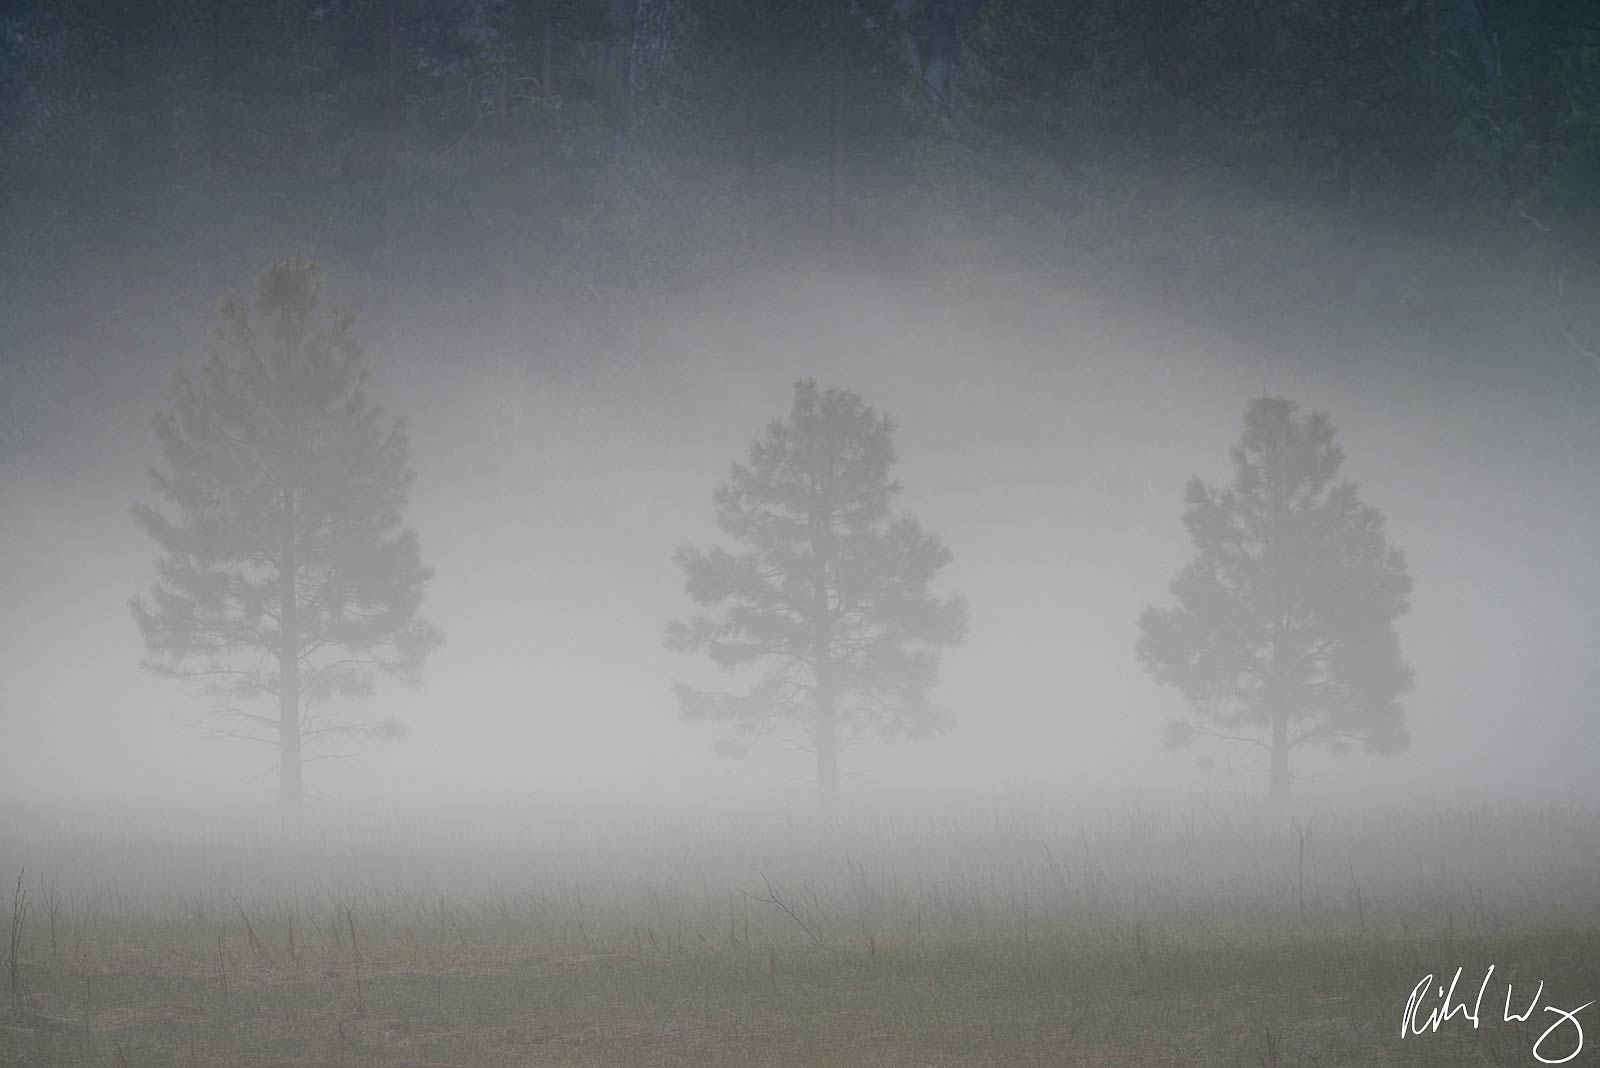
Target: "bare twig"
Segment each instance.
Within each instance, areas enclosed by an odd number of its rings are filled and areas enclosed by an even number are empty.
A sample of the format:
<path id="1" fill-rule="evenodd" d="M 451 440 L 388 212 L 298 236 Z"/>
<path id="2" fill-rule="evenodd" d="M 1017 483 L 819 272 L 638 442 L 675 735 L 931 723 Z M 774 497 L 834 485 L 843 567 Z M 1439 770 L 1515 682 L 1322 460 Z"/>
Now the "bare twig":
<path id="1" fill-rule="evenodd" d="M 225 1016 L 230 1010 L 230 1003 L 224 947 L 224 936 L 219 931 L 217 943 L 218 949 L 219 972 L 223 1002 L 223 1009 Z"/>
<path id="2" fill-rule="evenodd" d="M 1577 353 L 1586 357 L 1600 366 L 1600 352 L 1591 346 L 1580 341 L 1562 324 L 1558 329 L 1563 337 Z"/>
<path id="3" fill-rule="evenodd" d="M 1546 233 L 1550 233 L 1552 228 L 1539 220 L 1529 213 L 1524 206 L 1519 205 L 1516 210 L 1517 214 L 1523 219 L 1531 224 L 1540 231 Z"/>
<path id="4" fill-rule="evenodd" d="M 746 898 L 774 905 L 793 920 L 819 947 L 825 946 L 819 934 L 803 919 L 799 913 L 781 898 L 771 881 L 764 872 L 757 869 L 766 887 L 767 893 L 765 897 L 750 894 L 745 890 L 740 891 Z"/>
<path id="5" fill-rule="evenodd" d="M 59 963 L 59 957 L 57 933 L 57 922 L 62 900 L 59 884 L 53 878 L 47 887 L 41 872 L 39 879 L 40 898 L 46 909 L 52 965 Z"/>
<path id="6" fill-rule="evenodd" d="M 256 954 L 264 954 L 264 948 L 257 936 L 249 917 L 236 897 L 235 902 L 236 909 L 245 926 L 249 946 Z"/>
<path id="7" fill-rule="evenodd" d="M 345 906 L 345 914 L 352 944 L 353 968 L 358 1010 L 364 1014 L 365 1010 L 361 984 L 359 948 L 353 921 L 353 904 Z"/>
<path id="8" fill-rule="evenodd" d="M 29 904 L 27 892 L 23 884 L 25 868 L 19 871 L 14 892 L 6 963 L 13 1009 L 21 1013 L 25 993 L 20 966 L 20 950 Z"/>
<path id="9" fill-rule="evenodd" d="M 1305 861 L 1311 830 L 1310 821 L 1303 829 L 1296 819 L 1293 824 L 1298 837 L 1297 858 L 1297 880 L 1296 884 L 1298 909 L 1301 922 L 1305 924 L 1307 917 L 1304 882 Z"/>

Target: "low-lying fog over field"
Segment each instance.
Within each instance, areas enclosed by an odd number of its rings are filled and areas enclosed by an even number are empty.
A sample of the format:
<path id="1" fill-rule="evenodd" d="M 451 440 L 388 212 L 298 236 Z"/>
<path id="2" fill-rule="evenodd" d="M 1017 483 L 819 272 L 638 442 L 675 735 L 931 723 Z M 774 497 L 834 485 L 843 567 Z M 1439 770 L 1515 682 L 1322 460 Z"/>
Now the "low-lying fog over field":
<path id="1" fill-rule="evenodd" d="M 666 649 L 664 625 L 694 610 L 672 555 L 681 544 L 723 542 L 711 495 L 771 421 L 789 415 L 794 380 L 850 389 L 895 420 L 897 505 L 939 536 L 953 554 L 932 589 L 969 600 L 968 636 L 941 656 L 938 696 L 957 723 L 933 739 L 853 750 L 840 760 L 846 793 L 1083 789 L 1264 788 L 1260 763 L 1242 749 L 1161 751 L 1161 723 L 1186 709 L 1181 693 L 1154 684 L 1133 655 L 1139 616 L 1194 554 L 1181 523 L 1189 477 L 1226 488 L 1247 402 L 1271 394 L 1329 414 L 1347 456 L 1342 472 L 1387 519 L 1386 537 L 1405 552 L 1415 590 L 1395 626 L 1417 683 L 1403 701 L 1413 744 L 1402 756 L 1333 758 L 1307 747 L 1292 770 L 1318 791 L 1385 791 L 1406 799 L 1593 798 L 1600 663 L 1593 655 L 1600 579 L 1588 552 L 1600 523 L 1600 408 L 1568 422 L 1563 378 L 1414 338 L 1403 351 L 1271 354 L 1183 320 L 1163 302 L 1143 308 L 1075 297 L 1069 279 L 882 280 L 841 272 L 775 272 L 762 282 L 730 280 L 645 310 L 619 347 L 575 368 L 540 347 L 540 321 L 528 310 L 521 348 L 457 322 L 356 325 L 385 410 L 409 416 L 416 477 L 405 518 L 434 572 L 422 613 L 445 633 L 418 688 L 387 685 L 348 711 L 402 720 L 408 736 L 357 760 L 307 765 L 307 786 L 326 797 L 717 795 L 736 805 L 814 793 L 813 756 L 769 745 L 731 762 L 714 754 L 715 728 L 680 721 L 672 682 L 720 683 L 712 662 Z M 222 744 L 188 725 L 218 701 L 138 667 L 146 651 L 124 605 L 154 582 L 158 547 L 126 517 L 130 503 L 154 500 L 143 471 L 162 459 L 149 418 L 170 405 L 170 372 L 202 360 L 210 328 L 198 307 L 127 393 L 89 394 L 15 454 L 6 535 L 8 784 L 26 798 L 271 799 L 277 758 L 270 747 Z M 247 297 L 255 280 L 247 273 L 226 289 Z M 1196 755 L 1217 759 L 1211 774 L 1198 773 Z"/>
<path id="2" fill-rule="evenodd" d="M 560 1065 L 1515 1065 L 1600 1063 L 1600 714 L 1600 17 L 1585 0 L 1059 3 L 1054 0 L 183 0 L 22 0 L 0 14 L 0 1065 L 465 1066 Z"/>

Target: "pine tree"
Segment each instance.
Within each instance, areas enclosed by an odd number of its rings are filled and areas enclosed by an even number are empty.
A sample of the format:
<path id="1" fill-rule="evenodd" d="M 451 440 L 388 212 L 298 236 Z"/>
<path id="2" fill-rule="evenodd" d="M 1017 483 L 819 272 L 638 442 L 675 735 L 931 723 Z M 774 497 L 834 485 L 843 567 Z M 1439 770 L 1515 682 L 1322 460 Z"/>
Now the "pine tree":
<path id="1" fill-rule="evenodd" d="M 764 438 L 752 444 L 747 465 L 736 464 L 714 497 L 719 528 L 744 547 L 740 550 L 683 548 L 675 555 L 691 598 L 702 610 L 689 620 L 668 624 L 667 646 L 682 652 L 705 652 L 724 671 L 757 667 L 760 679 L 743 694 L 705 692 L 680 684 L 677 689 L 685 718 L 725 722 L 733 731 L 718 749 L 736 756 L 765 736 L 784 739 L 816 754 L 819 797 L 826 803 L 837 797 L 839 750 L 866 737 L 927 737 L 951 725 L 950 716 L 928 699 L 938 671 L 938 649 L 964 639 L 966 601 L 931 595 L 928 587 L 952 556 L 941 541 L 892 506 L 902 487 L 889 475 L 895 460 L 892 421 L 864 404 L 859 394 L 797 382 L 790 418 L 769 423 Z"/>
<path id="2" fill-rule="evenodd" d="M 432 572 L 421 564 L 416 533 L 402 524 L 412 476 L 406 423 L 388 421 L 367 396 L 368 372 L 348 314 L 335 315 L 326 327 L 316 325 L 317 271 L 301 260 L 276 263 L 261 275 L 254 307 L 266 330 L 259 330 L 246 307 L 224 300 L 214 348 L 196 378 L 177 374 L 175 408 L 154 423 L 166 467 L 149 471 L 162 506 L 139 505 L 133 517 L 162 549 L 154 588 L 131 607 L 150 656 L 145 666 L 168 677 L 197 679 L 226 704 L 200 721 L 209 731 L 277 745 L 281 805 L 296 812 L 302 798 L 302 762 L 307 749 L 333 740 L 394 735 L 395 721 L 368 723 L 327 707 L 324 698 L 367 696 L 378 674 L 414 685 L 441 635 L 418 614 Z M 277 699 L 271 712 L 247 707 L 267 696 Z"/>
<path id="3" fill-rule="evenodd" d="M 1386 543 L 1382 513 L 1360 500 L 1355 484 L 1334 481 L 1344 458 L 1326 414 L 1297 418 L 1291 401 L 1263 397 L 1248 405 L 1242 444 L 1231 451 L 1236 473 L 1230 488 L 1218 490 L 1194 478 L 1187 486 L 1185 524 L 1196 555 L 1171 584 L 1175 607 L 1147 607 L 1140 619 L 1137 658 L 1158 682 L 1178 688 L 1192 706 L 1192 719 L 1168 723 L 1167 740 L 1174 747 L 1204 737 L 1259 747 L 1270 757 L 1270 797 L 1280 803 L 1289 795 L 1289 754 L 1300 745 L 1321 744 L 1342 752 L 1352 741 L 1380 754 L 1399 751 L 1409 743 L 1399 698 L 1411 689 L 1412 673 L 1402 658 L 1393 622 L 1409 609 L 1410 581 L 1403 554 Z"/>

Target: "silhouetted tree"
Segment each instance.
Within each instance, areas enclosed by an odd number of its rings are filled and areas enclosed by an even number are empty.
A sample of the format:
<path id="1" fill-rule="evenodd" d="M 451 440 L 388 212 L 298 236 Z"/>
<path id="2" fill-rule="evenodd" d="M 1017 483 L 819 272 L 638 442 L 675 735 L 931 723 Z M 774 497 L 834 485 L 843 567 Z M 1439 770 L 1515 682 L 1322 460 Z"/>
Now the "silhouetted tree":
<path id="1" fill-rule="evenodd" d="M 838 796 L 838 751 L 862 737 L 928 737 L 952 723 L 947 713 L 929 702 L 928 692 L 936 680 L 939 648 L 963 640 L 967 605 L 959 595 L 940 600 L 928 588 L 952 556 L 940 540 L 891 506 L 902 487 L 889 475 L 896 458 L 892 443 L 893 423 L 850 392 L 834 388 L 820 393 L 813 381 L 796 383 L 791 417 L 770 423 L 764 438 L 752 444 L 747 465 L 733 464 L 728 480 L 715 492 L 718 527 L 744 547 L 738 551 L 684 547 L 676 555 L 690 596 L 704 611 L 667 627 L 667 645 L 674 650 L 707 653 L 722 670 L 759 667 L 760 679 L 742 694 L 711 693 L 680 684 L 677 689 L 685 717 L 727 723 L 733 735 L 718 745 L 723 753 L 737 756 L 762 737 L 780 737 L 816 754 L 819 796 L 826 802 Z"/>
<path id="2" fill-rule="evenodd" d="M 1231 487 L 1219 491 L 1195 478 L 1187 485 L 1185 523 L 1196 555 L 1171 584 L 1175 607 L 1147 607 L 1140 618 L 1137 658 L 1158 682 L 1178 688 L 1192 705 L 1193 719 L 1168 723 L 1167 743 L 1182 746 L 1200 736 L 1258 746 L 1270 756 L 1270 797 L 1281 803 L 1289 794 L 1289 753 L 1302 744 L 1322 744 L 1340 751 L 1354 740 L 1373 752 L 1398 752 L 1409 743 L 1399 698 L 1411 688 L 1412 673 L 1401 657 L 1393 622 L 1407 611 L 1411 584 L 1402 552 L 1386 543 L 1383 514 L 1360 500 L 1355 484 L 1334 481 L 1344 458 L 1329 420 L 1322 412 L 1298 419 L 1291 401 L 1263 397 L 1248 405 L 1242 444 L 1231 451 L 1236 471 Z"/>
<path id="3" fill-rule="evenodd" d="M 315 268 L 298 260 L 273 264 L 259 279 L 255 308 L 266 329 L 260 333 L 245 307 L 224 300 L 214 349 L 195 380 L 180 372 L 175 381 L 176 406 L 154 424 L 166 466 L 149 473 L 163 507 L 137 506 L 134 518 L 163 550 L 149 599 L 135 599 L 132 609 L 150 655 L 146 666 L 167 676 L 205 680 L 211 692 L 230 703 L 200 721 L 218 733 L 275 744 L 279 755 L 281 805 L 291 813 L 301 804 L 303 752 L 314 744 L 335 739 L 395 735 L 394 720 L 372 724 L 340 716 L 315 703 L 329 696 L 366 696 L 378 673 L 415 685 L 440 633 L 418 615 L 431 571 L 421 564 L 416 533 L 401 524 L 413 475 L 405 422 L 389 422 L 366 395 L 368 373 L 346 313 L 320 328 L 314 323 L 318 286 Z M 242 707 L 268 695 L 277 699 L 273 713 Z"/>

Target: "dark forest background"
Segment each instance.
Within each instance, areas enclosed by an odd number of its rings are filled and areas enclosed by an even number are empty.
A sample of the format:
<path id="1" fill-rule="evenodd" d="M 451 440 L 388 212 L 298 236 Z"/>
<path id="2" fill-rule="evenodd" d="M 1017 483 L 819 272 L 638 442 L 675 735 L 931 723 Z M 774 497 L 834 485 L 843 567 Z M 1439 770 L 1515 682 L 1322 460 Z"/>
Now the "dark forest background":
<path id="1" fill-rule="evenodd" d="M 175 306 L 203 324 L 220 290 L 242 286 L 271 254 L 317 257 L 338 282 L 340 302 L 397 324 L 442 313 L 493 328 L 536 304 L 544 335 L 569 342 L 530 347 L 529 361 L 602 361 L 616 321 L 640 294 L 673 293 L 789 258 L 879 270 L 1055 270 L 1132 298 L 1184 303 L 1269 346 L 1302 345 L 1310 335 L 1396 327 L 1503 358 L 1588 374 L 1600 211 L 1600 4 L 1589 0 L 813 0 L 12 0 L 0 16 L 0 353 L 6 450 L 20 449 L 89 393 L 134 373 L 142 323 L 158 335 Z"/>

